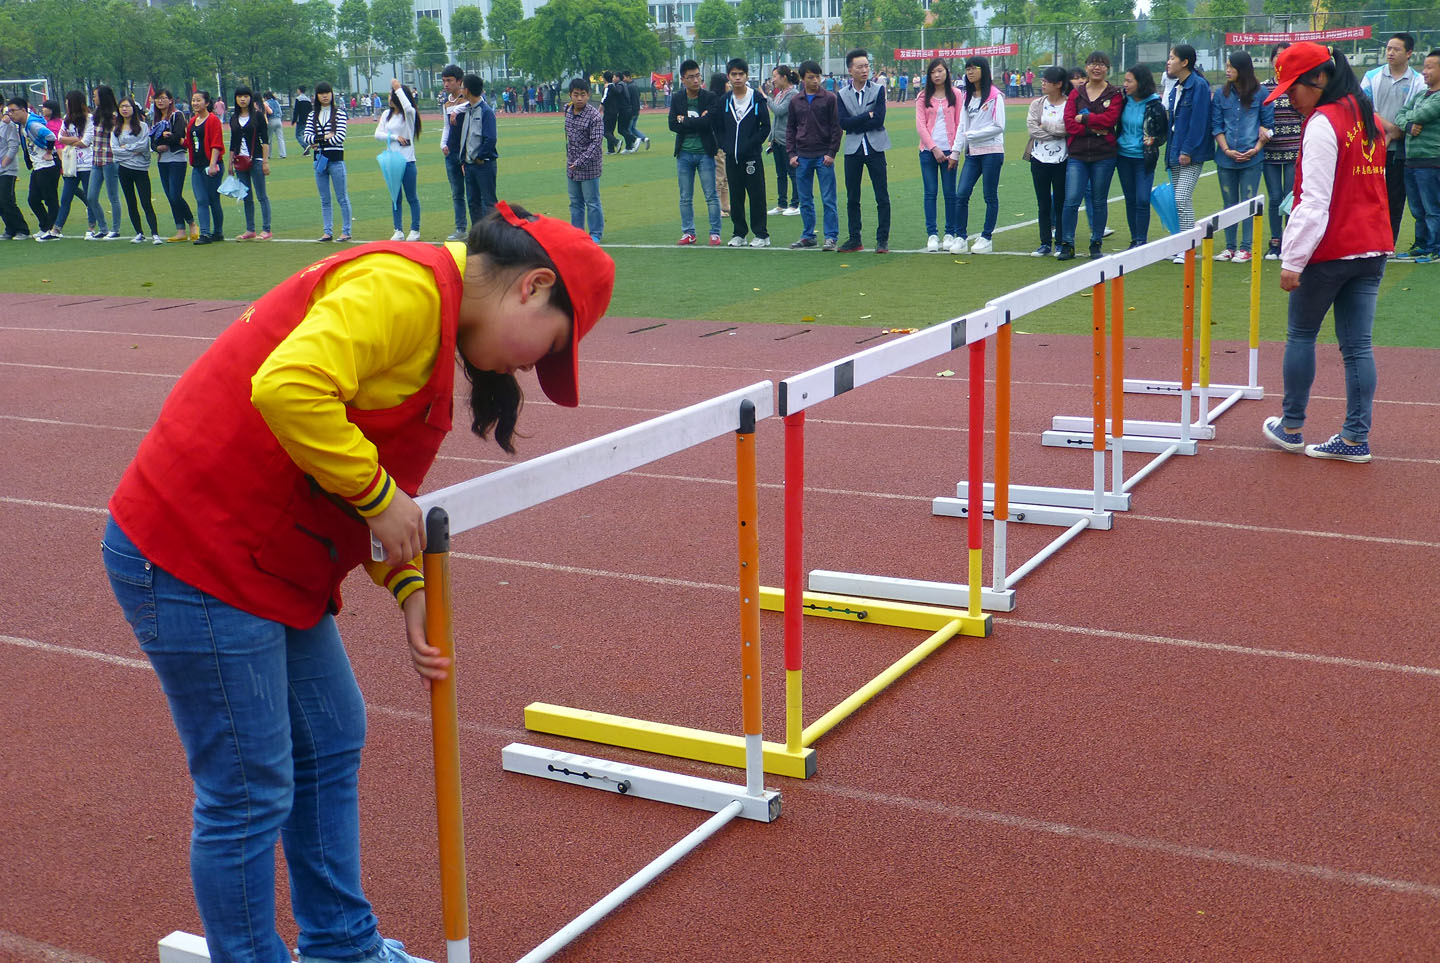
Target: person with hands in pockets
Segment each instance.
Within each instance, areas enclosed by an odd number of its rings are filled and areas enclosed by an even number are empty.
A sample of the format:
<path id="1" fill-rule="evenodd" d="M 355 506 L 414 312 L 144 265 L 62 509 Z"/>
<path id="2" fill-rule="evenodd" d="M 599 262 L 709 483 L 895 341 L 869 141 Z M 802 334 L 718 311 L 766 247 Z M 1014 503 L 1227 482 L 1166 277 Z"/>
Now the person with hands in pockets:
<path id="1" fill-rule="evenodd" d="M 371 243 L 340 251 L 295 274 L 251 305 L 179 379 L 112 496 L 101 550 L 112 590 L 164 690 L 196 790 L 189 864 L 210 958 L 217 963 L 290 963 L 292 954 L 276 930 L 276 840 L 283 842 L 302 963 L 412 963 L 400 942 L 384 938 L 362 887 L 358 776 L 366 729 L 365 705 L 336 625 L 342 580 L 359 564 L 398 601 L 411 663 L 425 685 L 446 676 L 448 663 L 426 639 L 424 577 L 414 559 L 424 548 L 423 514 L 413 500 L 453 422 L 453 383 L 457 356 L 469 380 L 470 430 L 510 451 L 523 396 L 515 373 L 534 369 L 549 400 L 567 408 L 578 405 L 578 343 L 609 306 L 614 263 L 583 231 L 503 202 L 459 244 Z M 369 562 L 372 534 L 385 546 L 386 563 Z"/>
<path id="2" fill-rule="evenodd" d="M 749 86 L 748 63 L 740 58 L 733 58 L 726 64 L 730 90 L 725 97 L 719 113 L 717 142 L 724 150 L 728 178 L 733 190 L 731 208 L 733 235 L 729 243 L 732 247 L 744 247 L 752 222 L 755 236 L 748 246 L 759 248 L 770 246 L 766 206 L 766 191 L 763 152 L 771 131 L 769 110 L 764 95 Z M 746 213 L 747 198 L 750 206 L 749 222 Z"/>

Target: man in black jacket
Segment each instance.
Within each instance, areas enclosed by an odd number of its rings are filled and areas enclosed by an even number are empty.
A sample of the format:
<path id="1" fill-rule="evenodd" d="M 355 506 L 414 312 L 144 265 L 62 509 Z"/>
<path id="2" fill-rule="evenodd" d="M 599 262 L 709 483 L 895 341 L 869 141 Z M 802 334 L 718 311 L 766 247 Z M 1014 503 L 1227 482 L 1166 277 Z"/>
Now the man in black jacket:
<path id="1" fill-rule="evenodd" d="M 307 96 L 305 87 L 300 85 L 297 89 L 298 92 L 294 100 L 292 115 L 292 125 L 297 132 L 303 130 L 312 108 L 311 98 Z"/>
<path id="2" fill-rule="evenodd" d="M 767 221 L 763 151 L 772 129 L 768 106 L 762 94 L 748 86 L 748 63 L 739 57 L 727 62 L 730 91 L 720 106 L 717 143 L 725 153 L 726 172 L 731 191 L 731 212 L 734 234 L 728 244 L 733 247 L 744 247 L 749 229 L 746 217 L 746 202 L 748 197 L 756 237 L 749 243 L 751 247 L 768 247 L 770 243 Z"/>
<path id="3" fill-rule="evenodd" d="M 614 79 L 610 93 L 606 100 L 615 99 L 617 103 L 617 119 L 616 130 L 624 145 L 619 153 L 630 153 L 638 149 L 638 144 L 631 130 L 635 119 L 636 105 L 632 103 L 631 90 L 625 80 L 624 71 L 618 71 L 613 74 Z"/>
<path id="4" fill-rule="evenodd" d="M 669 109 L 669 128 L 676 134 L 674 153 L 676 160 L 680 194 L 679 203 L 683 230 L 678 245 L 692 245 L 696 243 L 693 204 L 694 179 L 698 172 L 707 205 L 710 233 L 709 245 L 721 245 L 720 228 L 721 209 L 715 186 L 716 114 L 720 106 L 716 97 L 703 87 L 699 64 L 692 59 L 681 63 L 682 88 L 672 96 Z"/>
<path id="5" fill-rule="evenodd" d="M 616 144 L 617 140 L 615 132 L 622 98 L 615 92 L 614 75 L 611 71 L 607 70 L 602 73 L 603 83 L 601 106 L 605 140 L 607 144 L 607 153 L 616 153 Z"/>
<path id="6" fill-rule="evenodd" d="M 638 144 L 642 141 L 647 151 L 651 148 L 650 139 L 638 130 L 638 119 L 642 104 L 639 90 L 632 71 L 626 69 L 623 73 L 624 84 L 628 96 L 629 114 L 629 124 L 628 131 L 632 152 L 639 149 Z"/>

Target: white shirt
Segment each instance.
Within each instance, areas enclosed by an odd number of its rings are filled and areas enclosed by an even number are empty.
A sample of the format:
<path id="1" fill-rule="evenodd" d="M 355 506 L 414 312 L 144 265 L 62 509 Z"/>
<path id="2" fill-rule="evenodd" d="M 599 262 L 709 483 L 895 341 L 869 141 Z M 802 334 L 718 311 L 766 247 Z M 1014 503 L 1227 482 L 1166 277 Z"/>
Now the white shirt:
<path id="1" fill-rule="evenodd" d="M 936 112 L 935 120 L 932 129 L 932 139 L 935 144 L 942 147 L 951 143 L 948 130 L 946 125 L 944 104 Z"/>
<path id="2" fill-rule="evenodd" d="M 1068 156 L 1067 141 L 1063 138 L 1051 140 L 1036 140 L 1031 153 L 1032 159 L 1044 164 L 1060 164 L 1066 162 Z M 1063 128 L 1063 121 L 1066 101 L 1054 105 L 1047 97 L 1043 103 L 1041 122 L 1045 127 L 1059 126 Z"/>

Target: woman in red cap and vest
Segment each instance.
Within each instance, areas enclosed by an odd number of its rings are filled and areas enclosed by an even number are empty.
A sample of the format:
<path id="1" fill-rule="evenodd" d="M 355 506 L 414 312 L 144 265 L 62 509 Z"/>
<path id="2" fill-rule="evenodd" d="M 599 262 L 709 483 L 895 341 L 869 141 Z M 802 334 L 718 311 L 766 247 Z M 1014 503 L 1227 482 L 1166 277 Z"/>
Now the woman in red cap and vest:
<path id="1" fill-rule="evenodd" d="M 113 495 L 102 552 L 113 590 L 166 694 L 196 788 L 190 871 L 212 961 L 289 963 L 292 955 L 276 931 L 274 844 L 283 840 L 302 961 L 412 961 L 399 942 L 382 938 L 360 883 L 358 773 L 365 732 L 365 707 L 335 625 L 342 579 L 360 563 L 400 604 L 413 665 L 424 680 L 443 678 L 448 665 L 424 639 L 424 579 L 414 560 L 424 547 L 422 514 L 413 499 L 452 423 L 452 388 L 457 356 L 471 382 L 471 428 L 482 439 L 490 432 L 508 452 L 522 398 L 513 372 L 535 368 L 542 390 L 558 405 L 577 405 L 577 344 L 609 306 L 614 263 L 582 230 L 502 204 L 473 227 L 466 243 L 435 247 L 385 241 L 347 249 L 306 268 L 251 305 L 180 378 Z M 372 533 L 396 564 L 368 562 Z"/>
<path id="2" fill-rule="evenodd" d="M 1385 177 L 1386 141 L 1380 121 L 1342 53 L 1304 41 L 1281 51 L 1275 62 L 1276 87 L 1265 100 L 1268 104 L 1286 93 L 1303 119 L 1301 150 L 1296 169 L 1292 213 L 1283 237 L 1281 287 L 1290 293 L 1287 342 L 1283 361 L 1284 393 L 1282 416 L 1266 418 L 1262 432 L 1273 444 L 1314 457 L 1364 463 L 1372 460 L 1368 443 L 1376 376 L 1371 337 L 1376 301 L 1387 258 L 1393 251 Z M 1333 305 L 1337 340 L 1344 364 L 1347 404 L 1341 431 L 1322 444 L 1305 445 L 1301 431 L 1315 373 L 1315 342 L 1322 320 Z"/>

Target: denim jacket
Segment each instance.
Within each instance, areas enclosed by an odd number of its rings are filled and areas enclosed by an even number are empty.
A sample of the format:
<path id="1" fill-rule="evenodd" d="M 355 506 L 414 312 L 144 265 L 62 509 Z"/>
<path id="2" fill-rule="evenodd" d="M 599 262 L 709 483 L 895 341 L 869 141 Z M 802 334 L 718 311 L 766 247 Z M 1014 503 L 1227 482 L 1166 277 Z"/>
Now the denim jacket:
<path id="1" fill-rule="evenodd" d="M 1200 74 L 1192 72 L 1184 81 L 1173 86 L 1165 99 L 1170 118 L 1170 135 L 1166 152 L 1166 167 L 1178 166 L 1181 153 L 1188 155 L 1192 163 L 1200 164 L 1214 156 L 1214 141 L 1210 131 L 1210 85 Z"/>
<path id="2" fill-rule="evenodd" d="M 1212 135 L 1224 134 L 1230 149 L 1244 152 L 1258 144 L 1260 128 L 1274 131 L 1274 106 L 1262 104 L 1265 93 L 1263 89 L 1253 92 L 1249 108 L 1243 106 L 1239 94 L 1227 86 L 1215 90 L 1212 103 L 1210 125 Z M 1217 141 L 1215 148 L 1215 160 L 1217 167 L 1229 169 L 1247 169 L 1263 162 L 1263 149 L 1246 162 L 1237 162 L 1224 153 Z"/>

